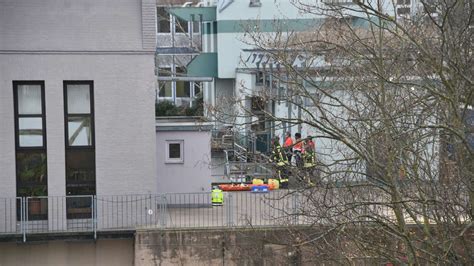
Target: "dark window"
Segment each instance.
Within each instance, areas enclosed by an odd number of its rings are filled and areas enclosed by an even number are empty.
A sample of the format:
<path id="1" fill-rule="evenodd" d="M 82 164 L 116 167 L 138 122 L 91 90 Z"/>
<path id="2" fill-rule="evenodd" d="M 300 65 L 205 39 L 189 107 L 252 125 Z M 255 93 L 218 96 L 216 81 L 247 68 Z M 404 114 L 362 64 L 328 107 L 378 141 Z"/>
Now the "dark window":
<path id="1" fill-rule="evenodd" d="M 397 0 L 397 4 L 400 5 L 409 5 L 411 2 L 411 0 Z"/>
<path id="2" fill-rule="evenodd" d="M 181 158 L 181 145 L 178 143 L 173 143 L 169 144 L 169 158 L 172 159 L 177 159 Z"/>
<path id="3" fill-rule="evenodd" d="M 175 20 L 175 32 L 180 33 L 188 33 L 188 22 L 183 20 L 176 17 Z"/>
<path id="4" fill-rule="evenodd" d="M 166 155 L 165 162 L 168 163 L 183 163 L 184 161 L 183 153 L 184 149 L 183 150 L 184 141 L 182 140 L 170 140 L 166 141 Z"/>
<path id="5" fill-rule="evenodd" d="M 159 97 L 172 97 L 172 82 L 170 81 L 159 81 Z"/>
<path id="6" fill-rule="evenodd" d="M 14 101 L 15 127 L 17 197 L 34 197 L 27 200 L 28 204 L 28 220 L 42 220 L 47 219 L 47 202 L 46 198 L 40 198 L 47 196 L 47 168 L 46 145 L 46 127 L 44 89 L 44 81 L 13 81 Z M 20 213 L 18 207 L 18 215 Z"/>
<path id="7" fill-rule="evenodd" d="M 169 13 L 165 10 L 165 7 L 157 7 L 157 32 L 160 33 L 170 33 L 170 17 Z"/>
<path id="8" fill-rule="evenodd" d="M 159 94 L 158 92 L 159 97 L 172 97 L 172 82 L 170 81 L 159 81 Z M 172 74 L 171 68 L 159 68 L 158 71 L 158 76 L 171 76 Z"/>
<path id="9" fill-rule="evenodd" d="M 402 8 L 398 8 L 397 10 L 397 14 L 399 15 L 403 15 L 408 14 L 410 13 L 410 9 L 409 7 L 406 7 Z"/>
<path id="10" fill-rule="evenodd" d="M 200 32 L 200 28 L 201 24 L 199 21 L 195 21 L 191 22 L 193 23 L 193 33 L 198 33 Z"/>
<path id="11" fill-rule="evenodd" d="M 190 97 L 190 82 L 182 81 L 176 81 L 176 97 Z"/>
<path id="12" fill-rule="evenodd" d="M 186 98 L 191 96 L 191 86 L 190 82 L 184 81 L 176 81 L 176 97 L 182 97 Z M 176 67 L 176 75 L 179 76 L 185 76 L 186 70 L 184 67 Z"/>
<path id="13" fill-rule="evenodd" d="M 251 98 L 251 110 L 254 112 L 264 111 L 265 109 L 265 102 L 263 98 L 261 97 L 255 96 Z"/>
<path id="14" fill-rule="evenodd" d="M 68 197 L 66 201 L 68 219 L 81 218 L 91 218 L 91 214 L 92 208 L 90 195 L 96 195 L 95 145 L 94 128 L 94 112 L 93 81 L 64 81 L 65 124 L 66 162 L 66 192 Z M 88 195 L 82 197 L 79 195 Z"/>
<path id="15" fill-rule="evenodd" d="M 201 90 L 202 84 L 199 82 L 195 82 L 194 85 L 194 94 L 195 96 L 199 96 L 202 90 L 202 88 Z"/>

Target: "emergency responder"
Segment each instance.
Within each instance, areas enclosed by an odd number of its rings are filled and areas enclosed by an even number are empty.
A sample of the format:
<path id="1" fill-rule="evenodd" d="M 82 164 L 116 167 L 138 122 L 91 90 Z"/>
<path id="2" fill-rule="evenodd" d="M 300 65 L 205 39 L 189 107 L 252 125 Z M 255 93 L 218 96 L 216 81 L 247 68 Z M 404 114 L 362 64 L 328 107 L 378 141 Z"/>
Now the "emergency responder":
<path id="1" fill-rule="evenodd" d="M 306 141 L 305 141 L 303 158 L 304 164 L 303 169 L 304 167 L 304 177 L 303 179 L 310 185 L 314 185 L 313 182 L 316 177 L 315 174 L 315 145 L 313 141 L 311 136 L 308 136 Z"/>
<path id="2" fill-rule="evenodd" d="M 223 204 L 224 196 L 222 191 L 218 186 L 214 186 L 212 192 L 211 197 L 211 201 L 213 206 L 222 206 Z"/>
<path id="3" fill-rule="evenodd" d="M 282 188 L 286 188 L 288 183 L 288 180 L 287 169 L 285 169 L 288 165 L 288 161 L 283 149 L 280 144 L 279 141 L 278 137 L 275 137 L 273 141 L 272 149 L 271 162 L 276 163 L 276 170 L 278 178 Z"/>
<path id="4" fill-rule="evenodd" d="M 286 134 L 283 146 L 285 154 L 287 157 L 288 162 L 291 166 L 291 162 L 293 150 L 292 145 L 293 147 L 293 140 L 291 136 L 291 132 L 287 131 Z"/>
<path id="5" fill-rule="evenodd" d="M 272 150 L 272 155 L 271 159 L 273 163 L 274 161 L 278 166 L 282 166 L 286 164 L 287 162 L 286 155 L 285 157 L 283 149 L 280 144 L 278 137 L 275 137 L 273 141 Z"/>
<path id="6" fill-rule="evenodd" d="M 305 142 L 304 151 L 305 151 L 303 155 L 304 167 L 306 168 L 315 166 L 315 146 L 311 136 L 308 136 L 307 140 Z"/>
<path id="7" fill-rule="evenodd" d="M 293 147 L 294 155 L 295 153 L 295 158 L 296 166 L 300 168 L 304 166 L 302 155 L 303 157 L 304 149 L 303 142 L 301 139 L 301 134 L 299 133 L 295 133 L 295 143 Z"/>

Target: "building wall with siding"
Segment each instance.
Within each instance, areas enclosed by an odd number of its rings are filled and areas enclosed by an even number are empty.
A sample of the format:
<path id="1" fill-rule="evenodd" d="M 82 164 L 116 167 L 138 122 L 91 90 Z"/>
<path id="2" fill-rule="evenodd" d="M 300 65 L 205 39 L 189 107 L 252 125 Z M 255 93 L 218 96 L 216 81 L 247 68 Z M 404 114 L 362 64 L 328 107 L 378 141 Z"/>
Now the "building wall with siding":
<path id="1" fill-rule="evenodd" d="M 46 122 L 48 174 L 48 195 L 65 195 L 65 154 L 63 80 L 94 80 L 96 156 L 97 195 L 146 193 L 156 193 L 156 145 L 154 107 L 156 82 L 154 74 L 154 53 L 156 38 L 156 0 L 43 0 L 0 0 L 0 184 L 0 197 L 15 197 L 16 192 L 13 92 L 12 80 L 45 80 Z"/>
<path id="2" fill-rule="evenodd" d="M 158 192 L 163 193 L 198 192 L 209 192 L 211 189 L 211 167 L 210 163 L 211 157 L 210 145 L 211 135 L 211 131 L 157 131 L 156 135 L 157 141 L 157 164 Z M 168 140 L 184 140 L 183 152 L 184 158 L 184 163 L 165 163 L 166 153 L 165 146 Z"/>

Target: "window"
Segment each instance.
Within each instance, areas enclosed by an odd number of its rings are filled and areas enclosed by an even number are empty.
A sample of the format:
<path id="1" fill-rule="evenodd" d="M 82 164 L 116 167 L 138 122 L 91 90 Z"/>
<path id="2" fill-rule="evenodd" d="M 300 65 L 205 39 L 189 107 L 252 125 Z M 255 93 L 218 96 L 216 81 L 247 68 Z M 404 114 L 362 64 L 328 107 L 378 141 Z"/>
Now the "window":
<path id="1" fill-rule="evenodd" d="M 202 84 L 199 82 L 194 82 L 193 84 L 194 92 L 194 96 L 197 96 L 195 97 L 199 96 L 202 90 L 201 87 L 202 89 Z"/>
<path id="2" fill-rule="evenodd" d="M 189 98 L 191 95 L 190 86 L 190 82 L 182 81 L 176 81 L 176 97 L 180 97 Z"/>
<path id="3" fill-rule="evenodd" d="M 172 82 L 168 81 L 159 81 L 159 97 L 172 97 Z"/>
<path id="4" fill-rule="evenodd" d="M 174 30 L 175 33 L 188 33 L 190 29 L 190 25 L 192 22 L 192 33 L 199 33 L 201 26 L 200 21 L 188 22 L 179 18 L 172 16 L 166 11 L 166 7 L 161 7 L 157 7 L 157 33 L 171 33 L 171 30 Z"/>
<path id="5" fill-rule="evenodd" d="M 260 112 L 265 110 L 265 100 L 261 97 L 257 96 L 253 96 L 252 98 L 251 96 L 251 108 L 252 112 Z"/>
<path id="6" fill-rule="evenodd" d="M 44 81 L 13 81 L 14 108 L 15 122 L 15 130 L 17 197 L 40 197 L 47 196 L 47 173 L 46 140 L 46 123 L 45 112 Z M 47 200 L 44 198 L 30 198 L 28 201 L 28 214 L 29 220 L 42 220 L 47 219 Z M 18 207 L 18 214 L 20 214 Z"/>
<path id="7" fill-rule="evenodd" d="M 166 143 L 166 157 L 165 162 L 168 163 L 184 163 L 184 153 L 183 155 L 184 147 L 184 140 L 167 140 Z"/>
<path id="8" fill-rule="evenodd" d="M 193 23 L 193 33 L 198 33 L 200 32 L 200 28 L 201 24 L 200 21 L 195 21 L 191 22 Z"/>
<path id="9" fill-rule="evenodd" d="M 172 82 L 170 81 L 159 81 L 159 89 L 158 96 L 161 97 L 173 97 L 172 92 Z M 158 76 L 171 76 L 172 74 L 172 69 L 170 68 L 159 68 L 158 71 Z"/>
<path id="10" fill-rule="evenodd" d="M 397 14 L 399 15 L 403 15 L 410 14 L 410 8 L 408 7 L 405 7 L 401 8 L 397 8 Z"/>
<path id="11" fill-rule="evenodd" d="M 176 97 L 187 98 L 189 98 L 191 95 L 191 86 L 190 82 L 184 81 L 176 81 Z M 186 72 L 185 68 L 183 67 L 176 67 L 176 72 L 177 76 L 184 76 Z"/>
<path id="12" fill-rule="evenodd" d="M 191 101 L 189 98 L 195 97 L 197 95 L 201 92 L 201 84 L 192 82 L 184 81 L 159 81 L 159 82 L 158 100 L 170 100 L 169 98 L 175 97 L 178 98 L 175 104 L 180 105 L 186 104 L 189 105 Z M 172 68 L 158 68 L 158 76 L 185 76 L 186 70 L 184 67 L 176 67 L 174 73 Z M 160 98 L 165 98 L 163 99 L 159 99 Z"/>
<path id="13" fill-rule="evenodd" d="M 183 20 L 176 17 L 175 18 L 175 32 L 178 33 L 188 33 L 189 29 L 188 28 L 188 22 Z"/>
<path id="14" fill-rule="evenodd" d="M 66 192 L 68 196 L 87 195 L 96 195 L 96 188 L 95 151 L 94 122 L 94 112 L 93 81 L 64 81 L 65 125 L 66 161 Z M 81 218 L 91 218 L 91 213 L 92 209 L 90 197 L 69 197 L 66 201 L 68 219 Z"/>
<path id="15" fill-rule="evenodd" d="M 411 1 L 412 0 L 397 0 L 397 5 L 410 5 Z"/>
<path id="16" fill-rule="evenodd" d="M 250 0 L 249 5 L 249 7 L 261 7 L 261 3 L 260 0 Z"/>
<path id="17" fill-rule="evenodd" d="M 160 33 L 170 33 L 171 26 L 170 25 L 170 16 L 168 12 L 166 11 L 165 7 L 157 7 L 157 32 Z"/>

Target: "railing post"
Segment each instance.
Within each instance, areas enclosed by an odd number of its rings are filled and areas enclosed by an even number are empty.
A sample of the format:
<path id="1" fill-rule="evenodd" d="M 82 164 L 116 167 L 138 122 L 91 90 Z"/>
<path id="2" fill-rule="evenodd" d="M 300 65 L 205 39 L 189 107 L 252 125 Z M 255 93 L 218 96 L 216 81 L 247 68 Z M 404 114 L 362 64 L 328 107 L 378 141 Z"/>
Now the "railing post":
<path id="1" fill-rule="evenodd" d="M 22 197 L 20 199 L 20 225 L 22 236 L 23 242 L 26 242 L 26 233 L 25 216 L 25 199 L 26 198 Z"/>
<path id="2" fill-rule="evenodd" d="M 224 206 L 227 212 L 227 224 L 230 228 L 231 227 L 234 225 L 233 214 L 233 208 L 232 204 L 233 202 L 233 198 L 232 193 L 226 193 L 227 196 L 225 201 L 224 202 Z"/>
<path id="3" fill-rule="evenodd" d="M 160 223 L 160 227 L 164 228 L 165 226 L 166 228 L 166 210 L 167 206 L 166 201 L 166 195 L 161 194 L 159 197 L 159 213 L 160 219 L 159 217 Z"/>
<path id="4" fill-rule="evenodd" d="M 94 240 L 97 240 L 97 200 L 96 195 L 93 195 L 92 198 L 92 223 L 94 238 Z"/>
<path id="5" fill-rule="evenodd" d="M 28 205 L 29 197 L 25 197 L 25 208 L 24 210 L 25 224 L 23 237 L 23 241 L 26 242 L 26 236 L 28 229 Z"/>
<path id="6" fill-rule="evenodd" d="M 292 208 L 293 220 L 293 224 L 296 225 L 298 224 L 298 192 L 295 192 L 292 196 Z"/>

